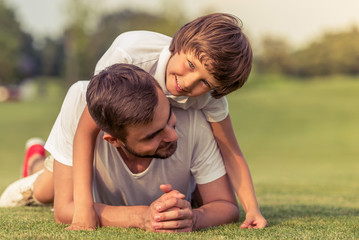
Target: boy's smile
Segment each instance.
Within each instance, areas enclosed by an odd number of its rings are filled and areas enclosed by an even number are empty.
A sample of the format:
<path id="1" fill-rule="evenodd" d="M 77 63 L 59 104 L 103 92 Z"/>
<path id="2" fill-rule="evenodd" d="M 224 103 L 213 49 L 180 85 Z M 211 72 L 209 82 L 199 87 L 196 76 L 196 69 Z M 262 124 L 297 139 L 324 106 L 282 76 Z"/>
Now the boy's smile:
<path id="1" fill-rule="evenodd" d="M 166 70 L 166 85 L 167 89 L 172 95 L 177 96 L 189 96 L 193 97 L 200 96 L 212 90 L 218 86 L 218 82 L 213 76 L 206 68 L 206 60 L 202 64 L 200 61 L 192 52 L 185 53 L 182 51 L 178 54 L 174 54 L 168 62 Z"/>

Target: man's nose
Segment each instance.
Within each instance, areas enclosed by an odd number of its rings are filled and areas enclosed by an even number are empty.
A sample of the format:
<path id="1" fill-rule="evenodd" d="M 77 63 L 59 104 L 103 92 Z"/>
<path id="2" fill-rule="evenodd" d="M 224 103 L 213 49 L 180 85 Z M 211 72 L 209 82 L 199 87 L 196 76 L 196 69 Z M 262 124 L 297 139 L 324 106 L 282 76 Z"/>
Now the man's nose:
<path id="1" fill-rule="evenodd" d="M 166 130 L 165 136 L 163 140 L 165 142 L 171 142 L 176 141 L 178 140 L 178 136 L 176 131 L 174 127 L 172 127 L 168 126 Z"/>

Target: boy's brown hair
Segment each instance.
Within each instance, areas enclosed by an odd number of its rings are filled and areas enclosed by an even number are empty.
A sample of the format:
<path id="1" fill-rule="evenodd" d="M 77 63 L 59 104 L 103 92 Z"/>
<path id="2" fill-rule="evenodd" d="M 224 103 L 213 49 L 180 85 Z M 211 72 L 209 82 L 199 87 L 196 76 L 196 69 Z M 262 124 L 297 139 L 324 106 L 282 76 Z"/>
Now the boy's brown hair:
<path id="1" fill-rule="evenodd" d="M 242 22 L 236 17 L 230 14 L 218 13 L 212 13 L 198 18 L 184 25 L 173 37 L 170 47 L 170 51 L 173 55 L 182 51 L 185 53 L 193 52 L 198 59 L 205 65 L 208 70 L 221 85 L 212 91 L 213 98 L 219 98 L 232 92 L 240 88 L 247 80 L 251 71 L 253 54 L 250 43 L 245 35 L 242 31 Z"/>

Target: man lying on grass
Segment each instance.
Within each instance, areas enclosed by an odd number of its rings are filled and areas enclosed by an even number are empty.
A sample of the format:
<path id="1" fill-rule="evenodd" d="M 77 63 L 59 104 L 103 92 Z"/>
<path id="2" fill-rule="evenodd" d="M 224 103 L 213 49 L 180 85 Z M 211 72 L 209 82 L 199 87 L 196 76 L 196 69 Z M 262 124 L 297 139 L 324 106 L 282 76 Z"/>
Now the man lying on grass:
<path id="1" fill-rule="evenodd" d="M 89 112 L 102 132 L 98 135 L 94 154 L 93 177 L 93 185 L 94 207 L 99 226 L 135 227 L 151 231 L 190 231 L 237 221 L 239 216 L 238 206 L 228 181 L 221 156 L 210 127 L 200 110 L 183 110 L 172 108 L 157 82 L 148 73 L 137 67 L 126 64 L 116 64 L 95 75 L 90 82 L 81 81 L 73 85 L 68 92 L 59 115 L 47 141 L 46 146 L 50 146 L 52 156 L 45 161 L 54 159 L 52 175 L 51 167 L 44 170 L 37 180 L 49 185 L 54 178 L 54 212 L 55 220 L 60 223 L 70 224 L 74 216 L 73 181 L 72 166 L 67 162 L 72 155 L 72 142 L 80 116 L 86 106 L 79 104 L 79 99 L 86 97 Z M 198 208 L 192 209 L 191 204 L 195 201 L 199 204 Z M 77 229 L 88 229 L 88 226 L 77 226 Z M 2 202 L 6 197 L 7 189 L 1 198 Z M 36 199 L 42 199 L 41 194 L 36 194 Z"/>

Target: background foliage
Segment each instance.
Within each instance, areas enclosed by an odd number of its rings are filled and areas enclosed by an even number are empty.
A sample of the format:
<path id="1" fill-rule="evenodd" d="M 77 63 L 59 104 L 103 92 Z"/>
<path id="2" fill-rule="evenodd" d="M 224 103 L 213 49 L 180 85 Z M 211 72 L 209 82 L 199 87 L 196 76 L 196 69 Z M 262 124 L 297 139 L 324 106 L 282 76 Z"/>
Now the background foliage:
<path id="1" fill-rule="evenodd" d="M 22 31 L 19 23 L 15 17 L 14 10 L 5 6 L 0 0 L 0 46 L 2 50 L 0 53 L 0 85 L 18 84 L 26 78 L 38 76 L 47 76 L 56 77 L 65 81 L 67 87 L 73 83 L 81 79 L 89 79 L 93 74 L 96 63 L 117 36 L 121 33 L 132 30 L 146 30 L 159 32 L 171 36 L 188 20 L 181 17 L 181 9 L 177 9 L 176 14 L 172 14 L 169 18 L 168 14 L 153 15 L 148 13 L 125 9 L 119 12 L 103 13 L 98 13 L 96 8 L 97 4 L 92 1 L 68 1 L 67 11 L 70 21 L 62 36 L 57 39 L 44 39 L 37 47 L 33 42 L 33 38 L 28 34 Z"/>
<path id="2" fill-rule="evenodd" d="M 20 25 L 15 17 L 14 10 L 4 5 L 0 0 L 0 46 L 2 50 L 0 54 L 0 85 L 19 84 L 24 79 L 36 76 L 49 76 L 58 78 L 65 82 L 64 86 L 68 86 L 79 79 L 88 79 L 92 76 L 95 65 L 98 60 L 118 35 L 123 32 L 133 30 L 148 30 L 162 33 L 171 36 L 185 23 L 191 20 L 184 18 L 183 10 L 179 5 L 171 8 L 164 0 L 163 13 L 158 15 L 127 9 L 111 12 L 101 12 L 95 1 L 67 1 L 66 13 L 70 20 L 62 36 L 56 39 L 47 38 L 35 46 L 32 36 L 21 29 Z M 320 37 L 299 48 L 295 48 L 283 38 L 274 36 L 267 36 L 262 39 L 260 45 L 255 47 L 255 56 L 254 60 L 255 70 L 261 73 L 278 73 L 296 77 L 300 80 L 315 76 L 348 75 L 357 76 L 359 72 L 359 33 L 358 26 L 352 26 L 351 28 L 337 32 L 322 33 Z"/>
<path id="3" fill-rule="evenodd" d="M 292 50 L 289 44 L 283 39 L 268 36 L 263 39 L 261 46 L 261 52 L 256 58 L 256 63 L 258 71 L 265 73 L 280 73 L 302 77 L 325 76 L 340 74 L 353 75 L 359 75 L 359 31 L 358 27 L 354 26 L 350 30 L 334 33 L 325 33 L 319 38 L 302 48 L 296 50 Z"/>

